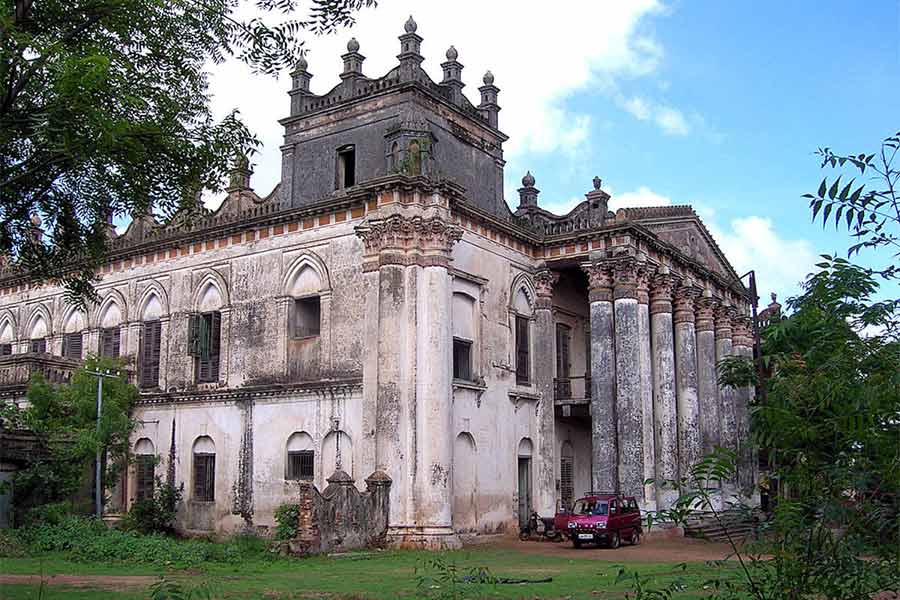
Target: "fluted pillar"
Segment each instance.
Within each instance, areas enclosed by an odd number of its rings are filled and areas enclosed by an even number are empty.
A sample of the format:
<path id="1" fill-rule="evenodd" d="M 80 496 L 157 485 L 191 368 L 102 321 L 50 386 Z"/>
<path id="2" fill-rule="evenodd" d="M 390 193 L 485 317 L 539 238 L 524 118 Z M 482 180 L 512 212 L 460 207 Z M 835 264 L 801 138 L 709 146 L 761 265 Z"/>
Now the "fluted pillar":
<path id="1" fill-rule="evenodd" d="M 552 311 L 552 301 L 553 287 L 558 278 L 558 274 L 544 268 L 536 273 L 534 279 L 537 297 L 535 304 L 535 352 L 537 359 L 534 363 L 534 379 L 541 398 L 537 407 L 536 434 L 537 449 L 534 466 L 534 509 L 540 514 L 554 514 L 556 506 L 555 473 L 554 467 L 555 447 L 555 398 L 553 381 L 554 373 L 554 351 L 555 329 Z"/>
<path id="2" fill-rule="evenodd" d="M 674 348 L 672 303 L 675 280 L 665 267 L 661 267 L 651 282 L 650 293 L 650 318 L 655 437 L 655 461 L 657 482 L 678 479 L 678 431 L 675 376 L 676 372 Z M 671 489 L 658 486 L 656 491 L 658 510 L 670 508 L 678 493 Z"/>
<path id="3" fill-rule="evenodd" d="M 656 479 L 656 464 L 654 420 L 651 333 L 649 303 L 649 270 L 644 266 L 638 269 L 636 292 L 638 304 L 638 332 L 640 359 L 640 380 L 643 439 L 643 460 L 644 472 L 643 477 L 644 481 Z M 643 511 L 656 511 L 656 489 L 654 483 L 644 484 L 643 503 Z"/>
<path id="4" fill-rule="evenodd" d="M 750 437 L 750 417 L 749 410 L 754 391 L 752 387 L 744 386 L 736 390 L 735 401 L 735 411 L 738 463 L 738 482 L 741 493 L 749 497 L 753 493 L 754 479 L 753 453 Z M 733 351 L 735 355 L 743 357 L 748 360 L 753 361 L 752 338 L 752 320 L 748 317 L 742 316 L 735 319 L 733 325 Z"/>
<path id="5" fill-rule="evenodd" d="M 594 263 L 583 266 L 589 280 L 591 364 L 591 402 L 590 407 L 592 427 L 592 489 L 614 491 L 618 484 L 617 436 L 615 407 L 616 397 L 616 366 L 614 344 L 614 317 L 612 277 L 608 268 L 601 264 Z"/>
<path id="6" fill-rule="evenodd" d="M 698 295 L 698 290 L 688 283 L 679 287 L 675 294 L 674 325 L 675 356 L 676 364 L 676 385 L 678 425 L 679 471 L 682 477 L 687 475 L 691 467 L 701 456 L 701 444 L 699 424 L 699 416 L 696 341 L 694 309 L 694 302 Z"/>
<path id="7" fill-rule="evenodd" d="M 719 424 L 721 445 L 725 448 L 737 452 L 737 429 L 735 409 L 735 389 L 730 386 L 720 386 L 718 390 L 719 406 Z M 734 315 L 734 308 L 730 306 L 720 306 L 715 313 L 716 359 L 717 363 L 732 355 L 733 350 L 732 333 L 732 319 Z"/>
<path id="8" fill-rule="evenodd" d="M 614 315 L 616 382 L 616 416 L 618 451 L 618 488 L 621 493 L 643 498 L 644 459 L 643 428 L 643 401 L 641 393 L 641 371 L 637 290 L 637 264 L 633 258 L 619 259 L 615 264 L 614 297 Z"/>
<path id="9" fill-rule="evenodd" d="M 721 444 L 718 393 L 716 378 L 716 352 L 714 312 L 718 302 L 708 292 L 696 301 L 697 374 L 698 378 L 699 410 L 699 419 L 702 453 L 708 454 Z"/>

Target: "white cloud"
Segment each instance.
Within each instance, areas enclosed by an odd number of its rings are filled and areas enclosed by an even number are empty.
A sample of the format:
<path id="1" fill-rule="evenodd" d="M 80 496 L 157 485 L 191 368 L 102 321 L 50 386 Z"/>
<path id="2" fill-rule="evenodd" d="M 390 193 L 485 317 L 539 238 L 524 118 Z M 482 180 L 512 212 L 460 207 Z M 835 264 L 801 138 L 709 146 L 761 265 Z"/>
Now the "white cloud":
<path id="1" fill-rule="evenodd" d="M 653 121 L 665 134 L 682 136 L 690 133 L 692 128 L 684 114 L 679 110 L 673 107 L 658 103 L 652 100 L 637 96 L 626 98 L 620 94 L 616 94 L 616 102 L 625 110 L 641 121 Z"/>
<path id="2" fill-rule="evenodd" d="M 809 241 L 801 239 L 787 239 L 775 229 L 771 219 L 757 215 L 731 219 L 728 228 L 722 229 L 713 221 L 705 219 L 705 224 L 726 256 L 737 271 L 740 276 L 752 269 L 756 271 L 758 291 L 763 305 L 767 303 L 769 293 L 775 291 L 782 299 L 798 293 L 798 285 L 814 267 L 818 257 Z"/>
<path id="3" fill-rule="evenodd" d="M 674 202 L 668 197 L 654 192 L 645 186 L 641 186 L 635 191 L 629 192 L 619 195 L 611 195 L 609 206 L 610 210 L 615 211 L 621 208 L 641 207 L 670 205 Z"/>
<path id="4" fill-rule="evenodd" d="M 568 107 L 565 100 L 576 91 L 590 87 L 605 90 L 615 89 L 617 80 L 642 76 L 654 72 L 664 51 L 656 40 L 642 33 L 640 25 L 649 16 L 666 13 L 660 0 L 637 0 L 630 2 L 580 0 L 561 9 L 538 2 L 522 2 L 459 0 L 453 3 L 428 3 L 411 0 L 393 0 L 359 13 L 357 25 L 336 35 L 309 39 L 307 46 L 313 92 L 324 93 L 337 84 L 347 41 L 352 36 L 358 38 L 361 53 L 367 57 L 363 70 L 369 77 L 379 77 L 395 66 L 404 22 L 412 12 L 422 38 L 423 67 L 436 80 L 440 80 L 444 53 L 452 43 L 458 49 L 468 96 L 477 105 L 482 76 L 490 68 L 500 91 L 500 128 L 511 137 L 503 149 L 514 169 L 528 153 L 581 152 L 590 139 L 591 115 Z M 236 107 L 264 145 L 252 161 L 256 164 L 255 187 L 264 194 L 280 179 L 280 150 L 283 132 L 276 119 L 287 115 L 289 78 L 286 74 L 278 79 L 253 75 L 240 63 L 231 61 L 213 68 L 211 84 L 216 112 L 221 115 Z M 677 119 L 666 121 L 678 130 Z"/>

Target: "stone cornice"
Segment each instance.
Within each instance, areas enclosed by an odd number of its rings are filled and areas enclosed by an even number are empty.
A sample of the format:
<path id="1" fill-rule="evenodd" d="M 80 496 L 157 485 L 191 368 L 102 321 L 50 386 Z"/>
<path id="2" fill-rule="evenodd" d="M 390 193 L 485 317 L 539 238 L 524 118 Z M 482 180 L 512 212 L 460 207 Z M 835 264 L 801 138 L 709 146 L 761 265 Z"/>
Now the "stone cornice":
<path id="1" fill-rule="evenodd" d="M 219 402 L 232 402 L 250 399 L 262 399 L 287 397 L 302 394 L 315 396 L 346 395 L 362 390 L 362 378 L 347 378 L 287 384 L 274 384 L 210 390 L 197 390 L 173 392 L 143 393 L 137 402 L 137 406 L 143 406 L 200 403 Z"/>

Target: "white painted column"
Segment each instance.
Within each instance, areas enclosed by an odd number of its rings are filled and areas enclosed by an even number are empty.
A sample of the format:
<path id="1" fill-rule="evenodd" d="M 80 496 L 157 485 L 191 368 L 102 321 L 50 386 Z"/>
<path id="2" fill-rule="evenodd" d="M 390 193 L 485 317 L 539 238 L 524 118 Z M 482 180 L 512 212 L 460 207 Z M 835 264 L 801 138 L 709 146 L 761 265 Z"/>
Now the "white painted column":
<path id="1" fill-rule="evenodd" d="M 681 477 L 688 475 L 691 467 L 701 456 L 701 445 L 699 421 L 696 339 L 694 317 L 694 301 L 699 291 L 688 282 L 677 289 L 675 297 L 674 328 L 676 371 L 676 385 L 678 425 L 679 472 Z"/>
<path id="2" fill-rule="evenodd" d="M 716 352 L 714 311 L 717 304 L 714 298 L 707 291 L 696 303 L 696 326 L 698 373 L 699 419 L 702 453 L 705 455 L 710 453 L 721 444 L 718 391 L 716 380 Z"/>
<path id="3" fill-rule="evenodd" d="M 650 292 L 650 317 L 653 375 L 656 462 L 656 480 L 660 482 L 678 479 L 678 428 L 675 374 L 676 370 L 675 362 L 672 306 L 674 278 L 665 267 L 661 267 L 652 281 Z M 658 510 L 670 509 L 678 495 L 676 491 L 658 486 L 656 491 Z"/>
<path id="4" fill-rule="evenodd" d="M 553 286 L 558 278 L 558 274 L 545 269 L 537 272 L 534 278 L 536 293 L 535 312 L 535 330 L 534 343 L 536 359 L 534 365 L 535 383 L 540 395 L 537 408 L 536 423 L 536 454 L 534 458 L 533 470 L 534 510 L 542 515 L 554 514 L 556 506 L 555 471 L 556 442 L 555 421 L 554 357 L 555 327 L 552 309 Z"/>
<path id="5" fill-rule="evenodd" d="M 589 286 L 591 345 L 591 400 L 590 409 L 592 429 L 592 489 L 611 491 L 618 488 L 618 461 L 616 415 L 616 371 L 614 326 L 613 281 L 608 267 L 597 263 L 582 265 L 588 276 Z"/>
<path id="6" fill-rule="evenodd" d="M 641 364 L 638 316 L 638 303 L 636 291 L 636 261 L 632 258 L 618 260 L 615 267 L 614 301 L 615 358 L 616 370 L 616 418 L 618 461 L 618 491 L 627 495 L 643 498 L 644 458 L 643 428 L 643 402 L 641 386 Z"/>
<path id="7" fill-rule="evenodd" d="M 735 397 L 735 389 L 730 386 L 718 386 L 719 412 L 719 422 L 720 438 L 722 447 L 734 452 L 738 451 Z M 715 313 L 715 325 L 716 359 L 717 363 L 732 355 L 733 350 L 732 339 L 732 319 L 734 315 L 734 308 L 726 305 L 718 308 Z M 736 488 L 736 481 L 729 481 L 724 486 L 725 498 L 729 500 Z"/>
<path id="8" fill-rule="evenodd" d="M 640 359 L 640 382 L 643 431 L 643 463 L 644 469 L 643 480 L 648 481 L 656 478 L 656 464 L 654 420 L 652 358 L 651 341 L 651 331 L 649 305 L 649 274 L 646 268 L 640 268 L 637 275 L 638 332 Z M 644 485 L 643 501 L 642 510 L 647 511 L 653 511 L 657 510 L 656 497 L 656 488 L 654 483 Z"/>

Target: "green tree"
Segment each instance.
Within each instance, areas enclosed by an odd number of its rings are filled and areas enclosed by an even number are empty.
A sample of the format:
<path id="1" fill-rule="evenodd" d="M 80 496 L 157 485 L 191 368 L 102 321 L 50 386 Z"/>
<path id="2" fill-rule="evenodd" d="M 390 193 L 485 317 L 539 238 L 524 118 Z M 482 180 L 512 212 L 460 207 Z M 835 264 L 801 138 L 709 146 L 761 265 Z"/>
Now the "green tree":
<path id="1" fill-rule="evenodd" d="M 217 122 L 211 113 L 206 68 L 231 56 L 246 62 L 255 72 L 274 74 L 293 64 L 302 50 L 302 33 L 323 34 L 353 23 L 355 11 L 374 4 L 374 0 L 309 0 L 307 18 L 297 19 L 298 0 L 13 0 L 0 6 L 0 254 L 6 263 L 36 279 L 63 282 L 74 300 L 90 296 L 96 267 L 106 251 L 106 222 L 111 216 L 150 212 L 166 216 L 181 208 L 195 209 L 200 191 L 219 189 L 230 158 L 252 150 L 258 142 L 234 113 Z M 250 11 L 259 16 L 247 19 L 239 17 Z"/>
<path id="2" fill-rule="evenodd" d="M 122 360 L 89 357 L 82 368 L 75 372 L 70 383 L 65 385 L 49 384 L 39 374 L 34 377 L 28 387 L 26 408 L 20 410 L 9 404 L 3 405 L 0 417 L 3 427 L 27 429 L 35 433 L 45 449 L 34 462 L 14 475 L 14 505 L 17 520 L 22 520 L 24 512 L 34 507 L 67 501 L 92 480 L 95 457 L 98 450 L 105 456 L 104 482 L 114 481 L 127 462 L 130 434 L 134 426 L 130 412 L 139 395 L 138 389 L 127 381 Z M 121 372 L 121 376 L 104 378 L 102 410 L 99 429 L 97 425 L 97 377 L 90 372 L 97 371 Z"/>
<path id="3" fill-rule="evenodd" d="M 887 138 L 878 153 L 841 156 L 826 148 L 819 151 L 824 169 L 850 169 L 874 176 L 868 183 L 846 182 L 846 174 L 824 179 L 815 194 L 807 194 L 814 219 L 846 229 L 855 239 L 848 252 L 851 258 L 865 251 L 874 262 L 889 254 L 888 263 L 871 268 L 854 265 L 848 259 L 826 255 L 802 285 L 801 293 L 787 302 L 785 317 L 770 324 L 761 334 L 762 382 L 748 359 L 733 357 L 718 365 L 721 385 L 765 385 L 768 394 L 751 407 L 753 442 L 770 455 L 770 475 L 779 481 L 784 492 L 771 516 L 762 523 L 760 542 L 741 547 L 733 538 L 733 549 L 740 561 L 742 577 L 724 576 L 710 582 L 711 598 L 771 600 L 816 598 L 869 600 L 876 592 L 900 590 L 900 300 L 890 297 L 891 286 L 900 274 L 896 265 L 900 240 L 897 168 L 893 165 L 900 139 L 897 135 Z M 683 491 L 674 509 L 656 517 L 682 521 L 700 510 L 713 512 L 727 528 L 728 518 L 720 514 L 715 498 L 719 484 L 734 477 L 734 454 L 721 450 L 701 460 L 682 481 L 668 483 Z M 728 508 L 750 512 L 747 506 L 735 505 Z"/>

